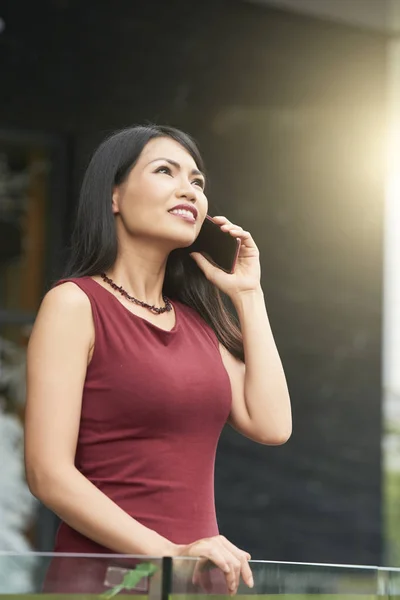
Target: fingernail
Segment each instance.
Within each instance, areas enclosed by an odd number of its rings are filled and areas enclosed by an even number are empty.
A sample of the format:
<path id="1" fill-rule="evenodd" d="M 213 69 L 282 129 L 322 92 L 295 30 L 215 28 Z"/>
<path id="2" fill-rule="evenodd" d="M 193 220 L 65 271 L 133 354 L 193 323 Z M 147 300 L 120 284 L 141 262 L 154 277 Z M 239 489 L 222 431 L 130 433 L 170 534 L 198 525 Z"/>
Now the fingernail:
<path id="1" fill-rule="evenodd" d="M 254 581 L 253 577 L 250 577 L 249 582 L 249 587 L 252 588 L 254 587 Z"/>

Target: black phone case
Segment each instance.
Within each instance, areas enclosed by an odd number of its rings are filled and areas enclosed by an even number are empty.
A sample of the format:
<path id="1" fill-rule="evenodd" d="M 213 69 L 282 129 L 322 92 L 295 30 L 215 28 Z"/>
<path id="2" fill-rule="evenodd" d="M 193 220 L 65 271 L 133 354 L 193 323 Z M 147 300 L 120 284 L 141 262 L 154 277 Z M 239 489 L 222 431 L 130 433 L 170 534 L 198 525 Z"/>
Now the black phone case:
<path id="1" fill-rule="evenodd" d="M 214 222 L 211 217 L 207 215 L 199 234 L 194 243 L 188 248 L 189 252 L 199 252 L 207 258 L 215 266 L 228 273 L 233 273 L 236 263 L 240 247 L 240 241 L 229 234 L 221 230 L 219 225 Z"/>

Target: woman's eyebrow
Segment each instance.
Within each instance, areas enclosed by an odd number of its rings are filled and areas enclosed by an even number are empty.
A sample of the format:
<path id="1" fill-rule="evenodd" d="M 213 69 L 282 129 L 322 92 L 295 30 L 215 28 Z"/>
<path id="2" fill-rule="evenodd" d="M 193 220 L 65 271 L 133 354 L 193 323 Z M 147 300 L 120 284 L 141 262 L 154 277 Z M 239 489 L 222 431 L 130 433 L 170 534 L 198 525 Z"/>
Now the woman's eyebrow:
<path id="1" fill-rule="evenodd" d="M 171 159 L 164 157 L 160 157 L 155 159 L 154 159 L 147 164 L 149 164 L 162 160 L 163 160 L 167 162 L 178 169 L 181 169 L 181 165 L 177 162 Z M 205 176 L 200 170 L 196 169 L 192 169 L 191 174 L 194 175 L 201 175 L 205 180 Z"/>

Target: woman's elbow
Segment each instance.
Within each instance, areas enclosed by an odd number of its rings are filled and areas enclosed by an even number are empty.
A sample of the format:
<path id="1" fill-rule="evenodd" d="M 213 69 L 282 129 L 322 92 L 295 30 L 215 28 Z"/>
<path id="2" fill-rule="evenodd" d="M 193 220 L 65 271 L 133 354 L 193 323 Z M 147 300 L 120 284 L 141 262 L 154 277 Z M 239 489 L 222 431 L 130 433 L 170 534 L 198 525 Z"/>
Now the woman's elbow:
<path id="1" fill-rule="evenodd" d="M 25 465 L 26 479 L 30 492 L 45 505 L 51 505 L 54 495 L 59 493 L 60 489 L 60 479 L 62 469 L 58 468 L 56 469 L 54 465 L 48 467 L 38 463 L 34 463 L 30 461 L 26 461 Z"/>
<path id="2" fill-rule="evenodd" d="M 292 433 L 292 429 L 290 427 L 290 429 L 279 432 L 275 435 L 274 435 L 272 440 L 269 443 L 269 445 L 282 445 L 286 443 L 290 438 Z"/>
<path id="3" fill-rule="evenodd" d="M 35 465 L 25 463 L 25 467 L 26 479 L 29 489 L 33 496 L 34 496 L 41 501 L 44 501 L 44 497 L 45 491 L 49 486 L 49 479 L 48 474 L 45 473 L 43 469 Z"/>
<path id="4" fill-rule="evenodd" d="M 260 436 L 259 443 L 264 445 L 277 446 L 285 444 L 290 438 L 292 433 L 292 428 L 291 424 L 287 426 L 277 429 L 272 432 L 268 432 L 268 434 Z"/>

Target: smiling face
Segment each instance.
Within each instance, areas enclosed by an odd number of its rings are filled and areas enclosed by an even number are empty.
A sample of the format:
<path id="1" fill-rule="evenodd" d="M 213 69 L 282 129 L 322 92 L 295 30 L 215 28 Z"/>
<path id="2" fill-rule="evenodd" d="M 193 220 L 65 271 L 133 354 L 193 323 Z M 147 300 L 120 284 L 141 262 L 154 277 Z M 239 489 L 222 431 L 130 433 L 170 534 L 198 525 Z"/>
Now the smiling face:
<path id="1" fill-rule="evenodd" d="M 127 236 L 147 242 L 156 243 L 169 251 L 176 248 L 189 246 L 196 238 L 207 213 L 208 203 L 204 191 L 205 180 L 192 157 L 185 148 L 173 139 L 166 137 L 158 137 L 148 142 L 125 181 L 114 189 L 112 207 L 116 220 L 118 238 L 121 243 Z"/>

